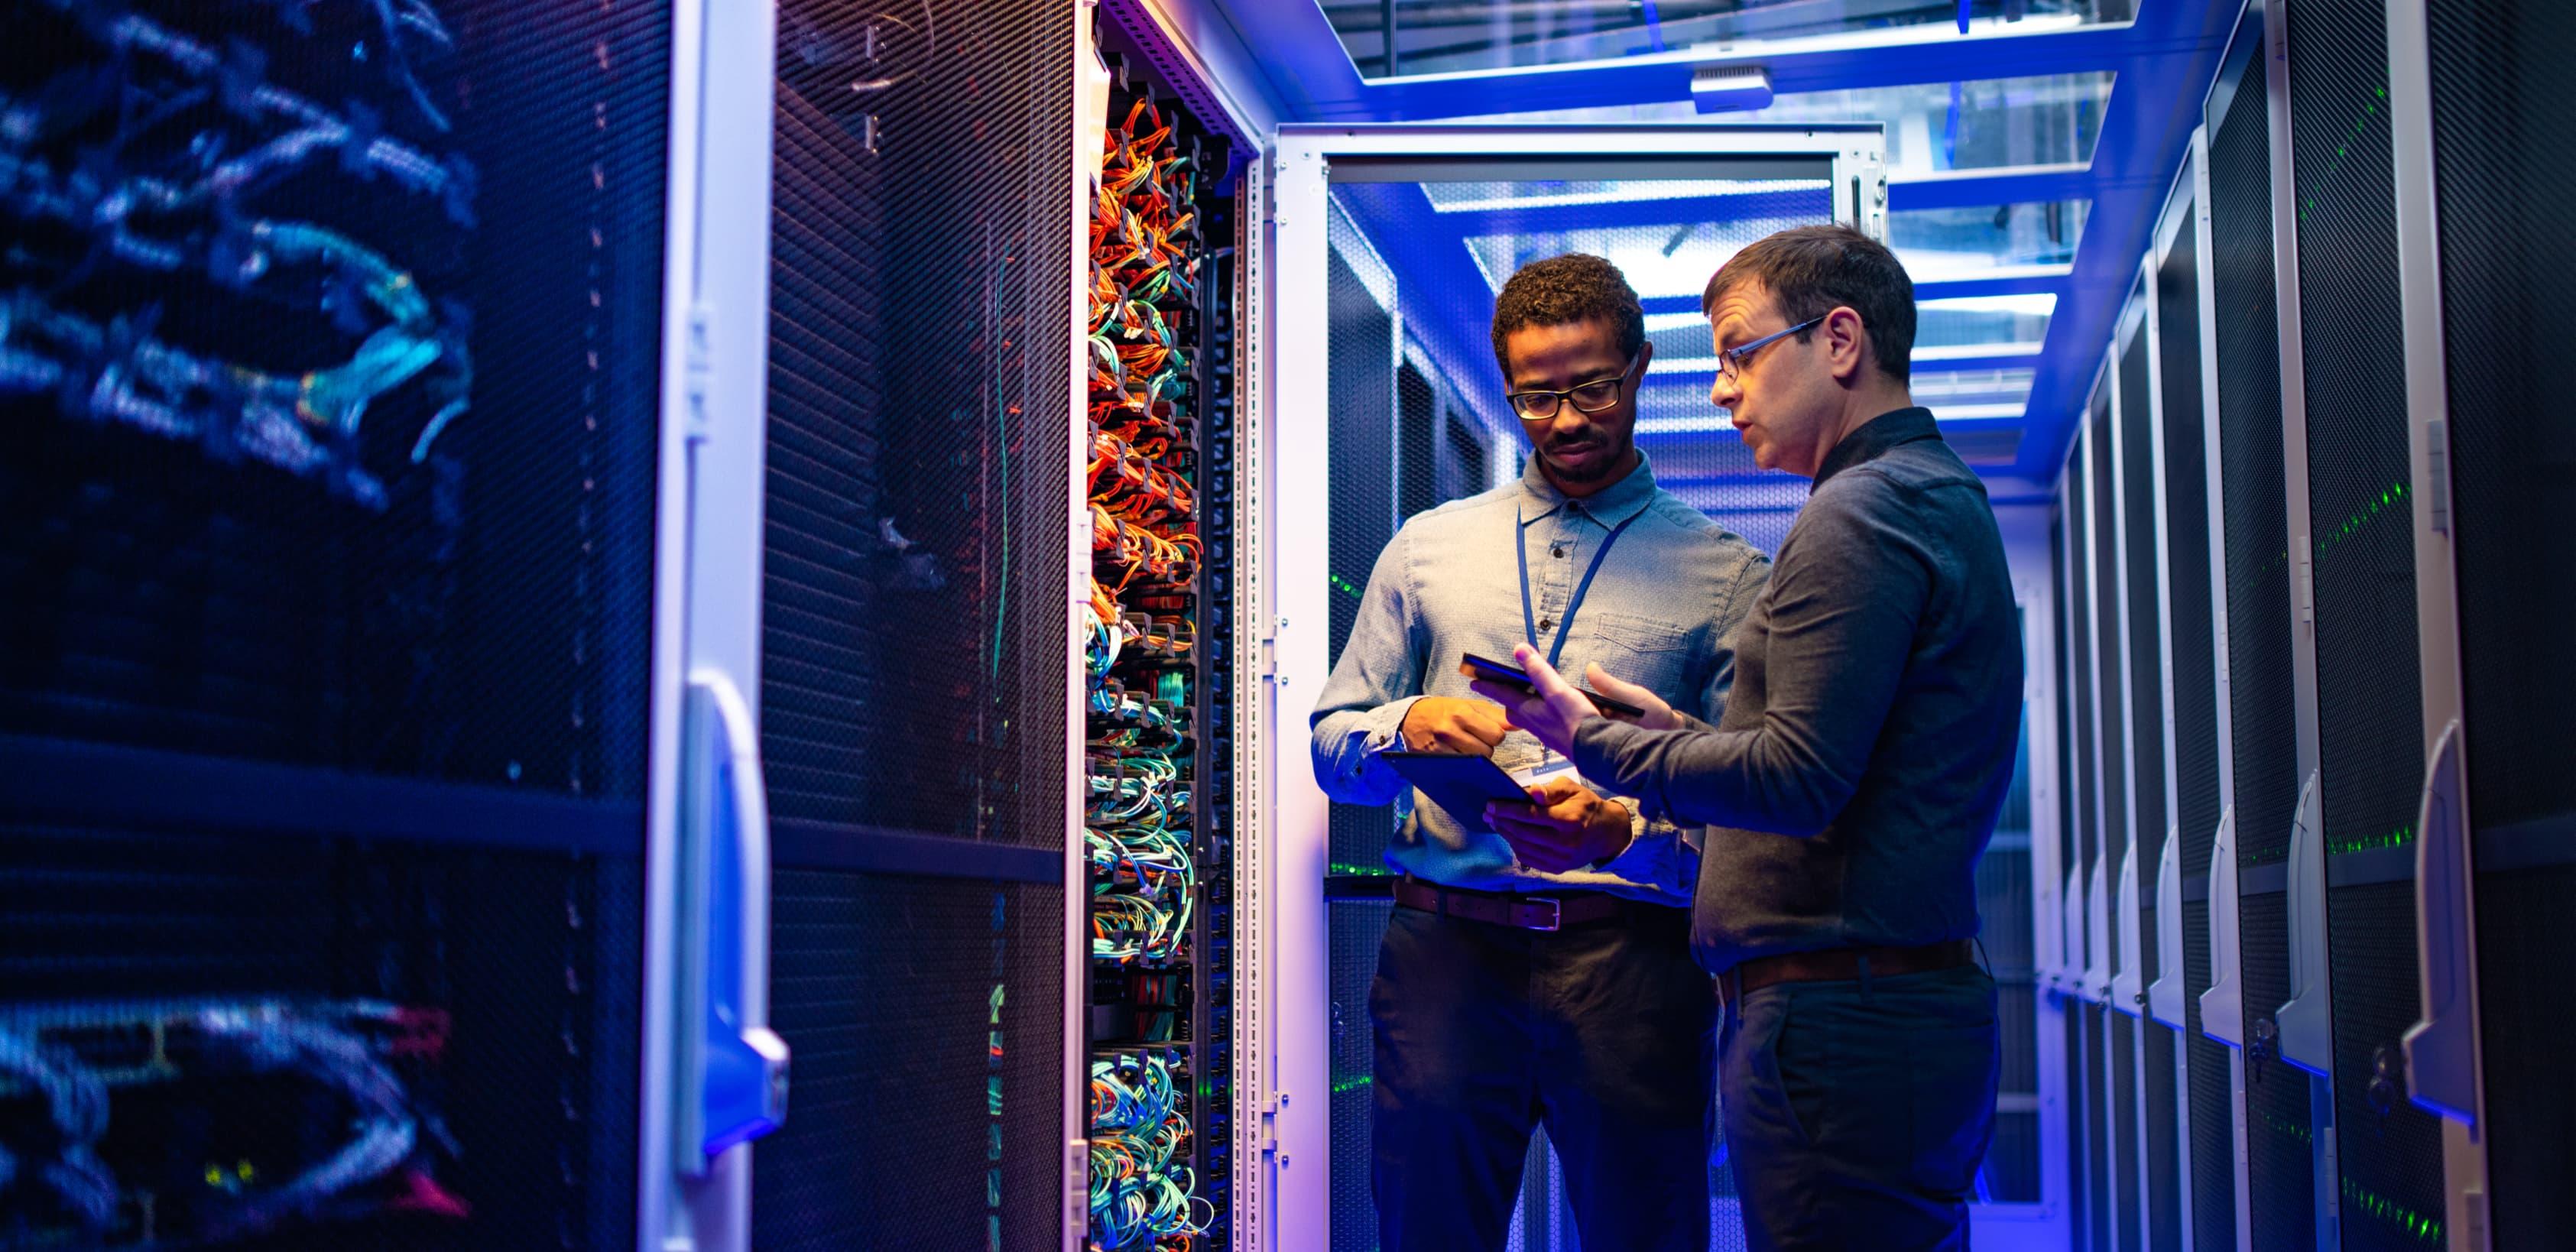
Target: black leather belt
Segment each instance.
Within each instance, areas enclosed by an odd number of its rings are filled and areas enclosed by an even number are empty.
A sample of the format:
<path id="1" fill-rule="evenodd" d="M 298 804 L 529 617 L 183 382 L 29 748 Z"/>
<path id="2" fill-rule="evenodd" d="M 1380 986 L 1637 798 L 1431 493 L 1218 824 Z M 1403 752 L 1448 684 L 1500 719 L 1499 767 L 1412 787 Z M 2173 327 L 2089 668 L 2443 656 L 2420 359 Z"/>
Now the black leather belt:
<path id="1" fill-rule="evenodd" d="M 1727 1003 L 1734 1003 L 1751 990 L 1786 982 L 1847 981 L 1860 979 L 1865 961 L 1869 976 L 1884 977 L 1944 970 L 1974 963 L 1973 945 L 1970 940 L 1956 940 L 1924 946 L 1904 948 L 1886 947 L 1837 949 L 1791 953 L 1748 959 L 1719 977 L 1719 987 Z"/>
<path id="2" fill-rule="evenodd" d="M 1577 892 L 1560 895 L 1522 895 L 1444 887 L 1407 876 L 1396 883 L 1395 898 L 1400 905 L 1441 915 L 1541 932 L 1554 932 L 1566 927 L 1621 916 L 1626 900 L 1601 892 Z"/>

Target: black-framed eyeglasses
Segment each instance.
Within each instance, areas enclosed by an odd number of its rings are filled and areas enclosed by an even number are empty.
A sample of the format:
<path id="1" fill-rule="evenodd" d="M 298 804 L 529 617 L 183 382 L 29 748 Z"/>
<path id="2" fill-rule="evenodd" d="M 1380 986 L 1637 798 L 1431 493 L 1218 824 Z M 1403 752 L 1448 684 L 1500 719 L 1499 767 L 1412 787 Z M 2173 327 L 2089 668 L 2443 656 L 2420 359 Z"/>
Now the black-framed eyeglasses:
<path id="1" fill-rule="evenodd" d="M 1641 355 L 1633 355 L 1618 375 L 1591 381 L 1563 391 L 1534 390 L 1511 393 L 1507 398 L 1517 415 L 1524 420 L 1547 420 L 1556 416 L 1562 403 L 1571 402 L 1579 412 L 1592 413 L 1607 410 L 1618 402 L 1622 387 L 1636 368 Z"/>
<path id="2" fill-rule="evenodd" d="M 1731 349 L 1721 350 L 1718 355 L 1720 375 L 1730 379 L 1739 376 L 1745 364 L 1755 352 L 1781 339 L 1798 334 L 1820 324 L 1831 314 L 1819 316 Z"/>

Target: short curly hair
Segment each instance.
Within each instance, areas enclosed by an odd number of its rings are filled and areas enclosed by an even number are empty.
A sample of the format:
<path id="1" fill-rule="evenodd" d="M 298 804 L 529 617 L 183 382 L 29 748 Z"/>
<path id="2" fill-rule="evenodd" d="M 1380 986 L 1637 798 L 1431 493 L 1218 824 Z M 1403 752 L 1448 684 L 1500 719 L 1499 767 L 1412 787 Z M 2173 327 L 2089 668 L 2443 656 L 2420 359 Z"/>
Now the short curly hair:
<path id="1" fill-rule="evenodd" d="M 1559 325 L 1598 319 L 1610 323 L 1617 332 L 1621 356 L 1634 358 L 1645 342 L 1644 315 L 1639 297 L 1617 267 L 1599 255 L 1571 253 L 1528 263 L 1513 274 L 1497 297 L 1491 335 L 1496 358 L 1508 384 L 1511 369 L 1505 343 L 1510 334 L 1526 327 Z"/>

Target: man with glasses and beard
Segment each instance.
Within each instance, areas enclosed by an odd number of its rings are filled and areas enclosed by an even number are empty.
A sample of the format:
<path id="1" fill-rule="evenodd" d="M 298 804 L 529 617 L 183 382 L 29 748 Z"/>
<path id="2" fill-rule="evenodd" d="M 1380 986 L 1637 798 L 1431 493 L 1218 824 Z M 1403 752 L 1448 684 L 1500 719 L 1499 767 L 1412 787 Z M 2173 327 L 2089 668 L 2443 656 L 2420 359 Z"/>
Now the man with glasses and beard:
<path id="1" fill-rule="evenodd" d="M 1586 1248 L 1704 1252 L 1709 1239 L 1708 1116 L 1715 1010 L 1707 976 L 1690 961 L 1687 908 L 1700 868 L 1694 837 L 1604 794 L 1470 691 L 1458 671 L 1463 654 L 1502 657 L 1518 644 L 1565 664 L 1608 664 L 1668 705 L 1718 718 L 1735 670 L 1729 640 L 1764 584 L 1768 563 L 1746 543 L 1660 488 L 1632 439 L 1640 386 L 1653 357 L 1637 295 L 1610 262 L 1578 253 L 1528 264 L 1499 293 L 1491 333 L 1496 356 L 1532 453 L 1518 481 L 1411 517 L 1377 559 L 1346 645 L 1312 717 L 1314 769 L 1325 792 L 1345 804 L 1385 805 L 1407 791 L 1382 753 L 1395 749 L 1486 754 L 1529 787 L 1532 803 L 1497 806 L 1474 831 L 1417 797 L 1385 859 L 1401 876 L 1368 1006 L 1375 1029 L 1373 1188 L 1385 1252 L 1502 1248 L 1534 1126 L 1548 1128 Z"/>
<path id="2" fill-rule="evenodd" d="M 1975 865 L 1992 832 L 2013 770 L 2024 668 L 2015 600 L 1986 491 L 1911 398 L 1907 378 L 1915 318 L 1911 280 L 1885 246 L 1840 225 L 1786 230 L 1741 250 L 1712 279 L 1703 298 L 1721 362 L 1712 392 L 1760 463 L 1816 483 L 1736 644 L 1738 683 L 1714 727 L 1666 708 L 1651 690 L 1593 673 L 1594 688 L 1647 709 L 1637 724 L 1607 722 L 1533 648 L 1519 650 L 1540 694 L 1495 690 L 1511 719 L 1656 816 L 1707 824 L 1692 944 L 1729 1005 L 1720 1062 L 1725 1128 L 1750 1244 L 1756 1249 L 1965 1249 L 1968 1197 L 1992 1131 L 1998 1060 L 1995 985 L 1975 961 Z"/>

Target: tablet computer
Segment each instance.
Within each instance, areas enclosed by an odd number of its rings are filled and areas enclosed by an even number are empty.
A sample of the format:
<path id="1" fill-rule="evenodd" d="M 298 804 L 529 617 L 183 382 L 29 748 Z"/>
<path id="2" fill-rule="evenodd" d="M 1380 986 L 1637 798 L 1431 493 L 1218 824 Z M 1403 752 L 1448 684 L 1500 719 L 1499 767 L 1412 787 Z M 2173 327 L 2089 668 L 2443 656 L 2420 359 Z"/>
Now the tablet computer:
<path id="1" fill-rule="evenodd" d="M 1460 674 L 1471 679 L 1487 681 L 1529 694 L 1536 694 L 1535 684 L 1526 671 L 1514 666 L 1474 654 L 1463 654 Z M 1578 686 L 1577 690 L 1587 698 L 1602 715 L 1636 720 L 1644 718 L 1645 710 L 1620 700 L 1585 690 Z"/>
<path id="2" fill-rule="evenodd" d="M 1483 815 L 1487 802 L 1529 803 L 1528 793 L 1488 757 L 1474 754 L 1395 750 L 1380 754 L 1395 770 L 1467 830 L 1483 832 L 1492 830 Z"/>

